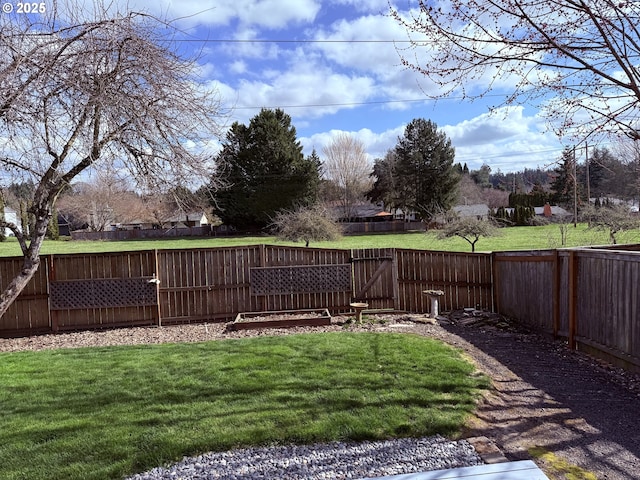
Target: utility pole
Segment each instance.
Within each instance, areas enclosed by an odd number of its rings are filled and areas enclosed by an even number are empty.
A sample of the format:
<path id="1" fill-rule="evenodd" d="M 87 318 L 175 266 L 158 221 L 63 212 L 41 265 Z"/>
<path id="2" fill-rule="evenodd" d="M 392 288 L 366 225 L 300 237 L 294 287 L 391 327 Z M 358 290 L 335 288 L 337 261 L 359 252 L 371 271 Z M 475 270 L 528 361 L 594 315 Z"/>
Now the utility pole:
<path id="1" fill-rule="evenodd" d="M 576 149 L 574 145 L 573 150 L 573 172 L 574 194 L 574 228 L 577 228 L 577 207 L 578 203 L 577 186 L 577 168 L 576 153 Z"/>
<path id="2" fill-rule="evenodd" d="M 591 196 L 590 193 L 590 169 L 589 160 L 588 149 L 588 145 L 585 141 L 585 157 L 586 181 L 587 202 L 589 205 Z"/>

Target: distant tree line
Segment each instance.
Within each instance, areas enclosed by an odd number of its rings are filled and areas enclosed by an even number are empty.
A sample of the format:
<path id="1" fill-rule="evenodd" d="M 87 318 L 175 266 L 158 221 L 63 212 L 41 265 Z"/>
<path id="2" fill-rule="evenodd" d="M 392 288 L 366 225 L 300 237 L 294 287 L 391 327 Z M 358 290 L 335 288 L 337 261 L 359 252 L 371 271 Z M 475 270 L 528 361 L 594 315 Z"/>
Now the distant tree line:
<path id="1" fill-rule="evenodd" d="M 455 151 L 449 138 L 430 120 L 414 119 L 406 127 L 404 133 L 384 156 L 369 163 L 362 143 L 347 134 L 342 134 L 322 150 L 323 159 L 314 149 L 308 157 L 304 155 L 290 116 L 280 109 L 263 109 L 246 125 L 236 122 L 230 128 L 219 154 L 213 159 L 215 166 L 208 183 L 194 190 L 182 186 L 159 192 L 138 192 L 109 172 L 98 174 L 94 183 L 78 182 L 63 190 L 58 209 L 72 228 L 103 230 L 114 223 L 145 219 L 160 227 L 181 212 L 201 210 L 239 231 L 265 231 L 282 224 L 293 212 L 309 221 L 304 209 L 331 217 L 352 218 L 354 206 L 363 201 L 381 203 L 387 211 L 410 213 L 427 222 L 458 204 L 485 203 L 501 225 L 526 225 L 534 223 L 534 208 L 548 204 L 570 207 L 577 200 L 581 210 L 590 194 L 595 206 L 607 205 L 612 197 L 621 200 L 637 200 L 640 184 L 640 155 L 635 151 L 614 154 L 606 148 L 594 147 L 588 151 L 589 164 L 577 162 L 573 148 L 564 149 L 553 169 L 527 168 L 520 171 L 504 173 L 484 163 L 477 169 L 469 169 L 467 164 L 455 163 Z M 22 229 L 30 229 L 29 203 L 35 187 L 31 182 L 13 184 L 6 188 L 6 203 L 17 210 Z M 55 212 L 48 234 L 52 238 L 58 237 Z M 317 224 L 322 225 L 325 218 L 317 218 Z M 315 208 L 322 203 L 326 208 Z"/>

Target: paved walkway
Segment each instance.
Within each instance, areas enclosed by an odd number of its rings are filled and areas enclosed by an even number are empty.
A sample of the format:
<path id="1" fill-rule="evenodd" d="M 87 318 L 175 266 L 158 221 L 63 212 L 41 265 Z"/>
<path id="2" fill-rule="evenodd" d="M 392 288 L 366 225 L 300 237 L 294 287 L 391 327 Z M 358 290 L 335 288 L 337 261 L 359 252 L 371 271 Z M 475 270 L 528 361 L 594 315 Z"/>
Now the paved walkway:
<path id="1" fill-rule="evenodd" d="M 538 336 L 511 333 L 491 328 L 444 325 L 446 340 L 467 351 L 485 372 L 493 378 L 495 388 L 480 405 L 477 416 L 470 427 L 469 436 L 484 435 L 494 442 L 509 460 L 521 460 L 534 458 L 546 473 L 554 478 L 590 478 L 585 472 L 590 472 L 599 480 L 630 480 L 640 478 L 640 397 L 637 392 L 615 383 L 605 369 L 585 355 L 572 352 L 559 343 L 542 341 Z M 572 470 L 579 475 L 575 477 L 565 476 Z M 546 451 L 552 454 L 539 458 Z"/>
<path id="2" fill-rule="evenodd" d="M 417 473 L 396 475 L 364 479 L 362 480 L 474 480 L 549 480 L 547 476 L 531 461 L 518 461 L 505 463 L 434 471 Z"/>

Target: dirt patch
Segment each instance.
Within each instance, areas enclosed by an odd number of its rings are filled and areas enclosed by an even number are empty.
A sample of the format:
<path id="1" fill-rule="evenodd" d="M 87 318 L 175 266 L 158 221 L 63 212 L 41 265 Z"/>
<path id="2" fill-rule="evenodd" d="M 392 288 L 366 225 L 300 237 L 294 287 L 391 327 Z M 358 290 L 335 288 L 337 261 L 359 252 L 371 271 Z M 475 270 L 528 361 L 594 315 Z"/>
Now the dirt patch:
<path id="1" fill-rule="evenodd" d="M 344 325 L 349 323 L 352 317 L 344 316 L 333 316 L 330 325 L 307 327 L 275 328 L 233 331 L 226 328 L 232 322 L 226 323 L 222 322 L 165 326 L 161 327 L 155 326 L 59 333 L 20 338 L 0 339 L 0 352 L 28 350 L 34 351 L 46 349 L 91 347 L 104 346 L 152 344 L 184 342 L 198 342 L 223 339 L 251 337 L 274 335 L 287 335 L 311 332 L 336 331 L 345 331 Z M 377 319 L 372 323 L 346 327 L 351 330 L 373 331 L 382 327 L 383 323 L 391 323 L 391 319 Z M 397 321 L 402 322 L 402 316 Z"/>

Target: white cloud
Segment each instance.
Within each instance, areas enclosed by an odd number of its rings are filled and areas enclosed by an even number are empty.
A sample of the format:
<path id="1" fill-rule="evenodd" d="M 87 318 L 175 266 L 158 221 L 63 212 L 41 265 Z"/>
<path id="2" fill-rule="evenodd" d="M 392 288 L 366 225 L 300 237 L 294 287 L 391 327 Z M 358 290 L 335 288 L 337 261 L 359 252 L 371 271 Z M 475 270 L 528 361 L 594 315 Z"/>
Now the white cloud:
<path id="1" fill-rule="evenodd" d="M 310 0 L 220 0 L 205 2 L 201 0 L 182 0 L 178 1 L 164 0 L 149 2 L 145 0 L 131 0 L 127 2 L 123 0 L 119 3 L 128 5 L 128 10 L 139 10 L 153 13 L 171 19 L 180 19 L 179 22 L 188 26 L 200 25 L 223 26 L 235 21 L 245 25 L 255 25 L 270 29 L 279 29 L 287 27 L 293 23 L 312 22 L 320 9 L 321 5 L 318 1 Z"/>
<path id="2" fill-rule="evenodd" d="M 470 169 L 476 169 L 485 163 L 491 166 L 494 171 L 500 169 L 505 172 L 520 170 L 524 168 L 547 168 L 556 160 L 562 149 L 555 135 L 546 131 L 544 121 L 537 115 L 527 116 L 523 107 L 503 107 L 490 114 L 482 114 L 469 120 L 465 120 L 455 125 L 443 126 L 442 130 L 450 137 L 456 150 L 456 162 L 467 163 Z"/>
<path id="3" fill-rule="evenodd" d="M 337 68 L 342 68 L 366 73 L 375 78 L 378 84 L 377 93 L 379 97 L 394 100 L 413 100 L 424 97 L 428 94 L 437 95 L 440 89 L 424 76 L 404 67 L 401 62 L 401 55 L 408 47 L 406 30 L 388 15 L 369 15 L 356 18 L 342 19 L 333 23 L 327 28 L 318 30 L 313 36 L 318 40 L 327 41 L 314 47 Z M 407 108 L 404 103 L 389 104 L 388 108 L 399 109 Z"/>
<path id="4" fill-rule="evenodd" d="M 240 79 L 238 86 L 234 88 L 227 86 L 225 90 L 228 97 L 230 91 L 235 91 L 234 97 L 238 99 L 237 106 L 242 107 L 281 107 L 286 110 L 291 110 L 295 107 L 301 106 L 290 112 L 300 118 L 316 118 L 335 113 L 344 108 L 351 108 L 347 104 L 359 103 L 365 101 L 375 90 L 375 83 L 370 77 L 343 74 L 312 64 L 301 63 L 286 71 L 278 70 L 268 70 L 259 75 L 260 80 L 251 80 L 247 78 Z"/>
<path id="5" fill-rule="evenodd" d="M 248 67 L 247 69 L 247 64 L 243 61 L 237 60 L 239 61 L 232 62 L 230 66 L 230 71 L 235 74 L 242 74 L 247 73 Z"/>
<path id="6" fill-rule="evenodd" d="M 500 170 L 504 172 L 517 171 L 526 168 L 548 168 L 560 155 L 562 148 L 554 134 L 544 133 L 541 127 L 541 120 L 536 116 L 527 117 L 521 107 L 509 107 L 495 115 L 483 114 L 454 125 L 440 127 L 451 139 L 456 151 L 456 162 L 466 163 L 470 169 L 478 169 L 484 163 L 490 165 L 494 171 Z M 324 147 L 330 144 L 335 136 L 341 133 L 348 133 L 364 143 L 370 160 L 383 157 L 388 150 L 394 148 L 399 138 L 403 136 L 406 125 L 402 124 L 396 127 L 378 132 L 365 128 L 355 131 L 332 130 L 301 138 L 306 154 L 310 154 L 314 147 L 319 154 Z"/>
<path id="7" fill-rule="evenodd" d="M 340 66 L 365 71 L 374 71 L 381 75 L 386 75 L 392 65 L 400 65 L 400 59 L 393 43 L 385 43 L 389 41 L 406 39 L 406 33 L 391 18 L 381 15 L 370 15 L 351 19 L 342 19 L 332 24 L 329 29 L 320 29 L 314 34 L 315 39 L 327 42 L 318 44 L 316 48 L 322 51 L 326 57 Z"/>
<path id="8" fill-rule="evenodd" d="M 336 5 L 342 5 L 351 7 L 355 9 L 359 12 L 366 12 L 379 13 L 384 12 L 389 10 L 389 4 L 387 0 L 332 0 L 332 3 Z"/>
<path id="9" fill-rule="evenodd" d="M 469 120 L 465 120 L 453 126 L 443 126 L 442 129 L 449 137 L 455 145 L 462 146 L 470 146 L 496 142 L 500 142 L 512 137 L 525 134 L 530 131 L 532 125 L 537 127 L 535 118 L 523 116 L 524 107 L 519 106 L 517 107 L 505 107 L 497 109 L 491 113 L 486 113 Z"/>
<path id="10" fill-rule="evenodd" d="M 404 131 L 404 125 L 393 129 L 378 133 L 366 128 L 355 131 L 333 130 L 326 132 L 315 134 L 310 137 L 303 137 L 299 139 L 304 148 L 305 153 L 309 155 L 314 148 L 321 156 L 322 149 L 330 145 L 336 137 L 342 134 L 347 134 L 363 143 L 367 152 L 368 158 L 371 163 L 377 158 L 382 158 L 390 148 L 395 146 L 398 137 L 402 135 Z"/>

